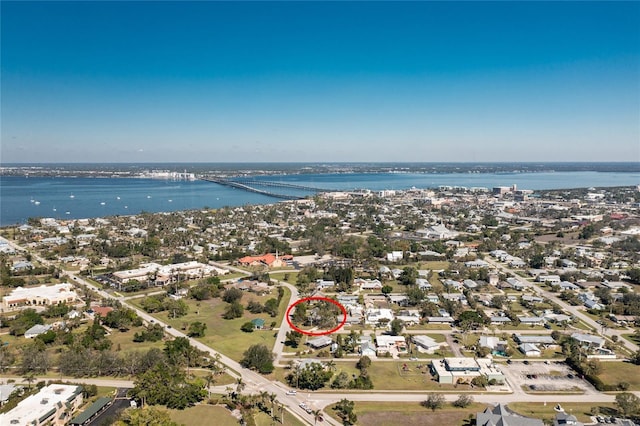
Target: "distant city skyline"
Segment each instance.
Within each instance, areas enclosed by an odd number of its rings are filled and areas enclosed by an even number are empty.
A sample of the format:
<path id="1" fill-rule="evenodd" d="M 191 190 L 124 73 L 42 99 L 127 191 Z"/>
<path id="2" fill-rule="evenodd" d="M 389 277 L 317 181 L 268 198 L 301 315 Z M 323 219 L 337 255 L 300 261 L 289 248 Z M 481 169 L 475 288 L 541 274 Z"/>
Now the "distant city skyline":
<path id="1" fill-rule="evenodd" d="M 405 2 L 281 2 L 233 3 L 211 2 L 1 2 L 1 162 L 397 162 L 473 162 L 640 161 L 640 2 Z"/>

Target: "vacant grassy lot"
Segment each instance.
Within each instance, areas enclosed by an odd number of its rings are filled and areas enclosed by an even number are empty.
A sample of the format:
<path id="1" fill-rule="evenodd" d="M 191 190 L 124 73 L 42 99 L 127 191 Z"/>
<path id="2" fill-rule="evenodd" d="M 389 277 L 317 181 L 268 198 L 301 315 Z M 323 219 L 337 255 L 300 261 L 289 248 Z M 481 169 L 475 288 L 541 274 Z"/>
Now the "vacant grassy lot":
<path id="1" fill-rule="evenodd" d="M 618 383 L 625 382 L 629 383 L 629 391 L 640 391 L 640 366 L 625 362 L 601 362 L 602 372 L 597 376 L 606 384 L 618 385 Z"/>
<path id="2" fill-rule="evenodd" d="M 269 275 L 271 279 L 283 281 L 293 284 L 295 284 L 297 281 L 298 272 L 294 270 L 290 270 L 288 271 L 270 272 Z M 284 279 L 287 278 L 289 279 Z"/>
<path id="3" fill-rule="evenodd" d="M 184 410 L 169 410 L 172 421 L 189 426 L 208 426 L 214 424 L 218 426 L 237 426 L 239 423 L 237 419 L 232 416 L 229 410 L 222 406 L 198 405 Z"/>
<path id="4" fill-rule="evenodd" d="M 533 417 L 543 419 L 546 423 L 550 423 L 555 416 L 556 413 L 554 409 L 555 404 L 551 403 L 543 404 L 545 403 L 523 402 L 509 403 L 507 407 L 520 414 L 529 417 Z M 601 413 L 609 415 L 614 414 L 615 407 L 613 403 L 575 403 L 562 403 L 561 406 L 567 413 L 572 414 L 577 417 L 578 421 L 590 423 L 590 411 L 593 406 L 599 407 Z"/>
<path id="5" fill-rule="evenodd" d="M 480 404 L 474 404 L 464 409 L 459 409 L 448 406 L 440 410 L 434 412 L 421 406 L 417 403 L 371 402 L 355 402 L 355 412 L 358 417 L 358 424 L 370 426 L 393 426 L 405 424 L 420 426 L 463 425 L 470 415 L 474 416 L 479 411 L 483 411 L 486 405 Z M 330 405 L 324 411 L 339 421 L 333 409 L 334 405 Z"/>
<path id="6" fill-rule="evenodd" d="M 622 336 L 626 339 L 636 344 L 636 345 L 640 345 L 640 336 L 636 334 L 623 334 Z"/>
<path id="7" fill-rule="evenodd" d="M 123 352 L 132 351 L 146 351 L 152 348 L 157 348 L 162 349 L 164 346 L 164 341 L 162 340 L 155 342 L 134 342 L 133 337 L 135 333 L 145 329 L 142 327 L 135 327 L 125 332 L 122 332 L 114 329 L 108 337 L 113 343 L 112 350 L 119 350 Z"/>
<path id="8" fill-rule="evenodd" d="M 191 299 L 184 299 L 189 307 L 189 312 L 186 316 L 178 318 L 169 318 L 169 312 L 161 312 L 153 315 L 177 329 L 186 329 L 191 322 L 198 321 L 206 323 L 207 327 L 205 337 L 198 339 L 205 344 L 238 361 L 242 358 L 244 352 L 250 345 L 263 343 L 270 348 L 274 347 L 276 330 L 257 330 L 251 333 L 242 332 L 240 328 L 244 323 L 256 318 L 264 319 L 267 328 L 273 321 L 279 326 L 287 308 L 286 303 L 290 296 L 290 291 L 284 287 L 285 292 L 279 308 L 279 314 L 275 319 L 264 313 L 253 314 L 245 310 L 243 317 L 238 319 L 228 320 L 223 319 L 222 315 L 228 304 L 217 298 L 199 302 Z M 277 292 L 274 288 L 270 295 L 261 296 L 251 293 L 245 293 L 240 303 L 245 306 L 252 300 L 257 301 L 263 304 L 270 298 L 277 298 Z"/>
<path id="9" fill-rule="evenodd" d="M 254 419 L 257 426 L 272 426 L 275 424 L 281 424 L 279 423 L 274 423 L 272 417 L 267 414 L 263 412 L 259 412 L 254 415 Z M 286 425 L 299 426 L 303 426 L 306 424 L 301 422 L 295 417 L 286 410 L 284 412 L 284 420 L 282 424 Z"/>

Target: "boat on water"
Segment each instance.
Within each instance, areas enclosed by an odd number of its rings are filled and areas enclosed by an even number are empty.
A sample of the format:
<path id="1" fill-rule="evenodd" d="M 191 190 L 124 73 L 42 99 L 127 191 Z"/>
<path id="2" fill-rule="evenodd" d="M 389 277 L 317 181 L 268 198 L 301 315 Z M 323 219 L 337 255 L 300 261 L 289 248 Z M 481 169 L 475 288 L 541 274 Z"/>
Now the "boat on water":
<path id="1" fill-rule="evenodd" d="M 149 199 L 152 197 L 149 195 L 146 197 Z"/>
<path id="2" fill-rule="evenodd" d="M 66 215 L 70 215 L 70 211 L 66 211 L 65 213 Z"/>
<path id="3" fill-rule="evenodd" d="M 72 194 L 68 197 L 72 199 L 76 197 Z"/>
<path id="4" fill-rule="evenodd" d="M 172 202 L 174 200 L 170 199 L 169 198 L 168 202 Z"/>
<path id="5" fill-rule="evenodd" d="M 106 205 L 106 203 L 105 202 L 101 202 L 100 205 Z"/>
<path id="6" fill-rule="evenodd" d="M 116 199 L 119 200 L 121 199 L 120 196 L 117 196 Z"/>
<path id="7" fill-rule="evenodd" d="M 35 206 L 36 205 L 40 205 L 40 202 L 38 201 L 34 201 Z"/>

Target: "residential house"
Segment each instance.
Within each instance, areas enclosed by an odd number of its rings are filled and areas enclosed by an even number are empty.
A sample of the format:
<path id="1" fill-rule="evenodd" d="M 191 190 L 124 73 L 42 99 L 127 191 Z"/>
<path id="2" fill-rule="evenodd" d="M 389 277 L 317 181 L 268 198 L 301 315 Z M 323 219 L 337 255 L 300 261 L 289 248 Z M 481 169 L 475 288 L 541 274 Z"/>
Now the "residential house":
<path id="1" fill-rule="evenodd" d="M 316 282 L 316 289 L 321 291 L 326 289 L 335 287 L 335 281 L 331 280 L 327 280 L 319 279 Z"/>
<path id="2" fill-rule="evenodd" d="M 260 330 L 264 329 L 265 325 L 265 320 L 261 318 L 256 318 L 250 321 L 254 325 L 254 329 L 259 330 Z"/>
<path id="3" fill-rule="evenodd" d="M 24 336 L 25 338 L 30 339 L 47 332 L 52 328 L 52 325 L 48 324 L 44 325 L 42 324 L 37 324 L 29 328 L 26 332 L 25 330 Z"/>
<path id="4" fill-rule="evenodd" d="M 511 318 L 504 316 L 492 316 L 490 317 L 491 325 L 503 325 L 507 324 L 511 322 Z"/>
<path id="5" fill-rule="evenodd" d="M 386 254 L 386 260 L 390 262 L 397 262 L 402 260 L 403 258 L 403 252 L 401 251 L 393 251 L 391 252 Z"/>
<path id="6" fill-rule="evenodd" d="M 586 347 L 592 349 L 599 349 L 603 347 L 605 342 L 604 338 L 598 336 L 582 333 L 573 333 L 570 337 L 579 342 L 581 346 Z"/>
<path id="7" fill-rule="evenodd" d="M 451 325 L 455 322 L 453 318 L 449 316 L 447 317 L 438 317 L 430 316 L 426 318 L 428 323 L 431 324 L 446 324 Z"/>
<path id="8" fill-rule="evenodd" d="M 481 335 L 479 341 L 479 347 L 486 347 L 494 351 L 501 352 L 505 353 L 508 347 L 508 343 L 496 337 L 492 336 L 487 336 Z"/>
<path id="9" fill-rule="evenodd" d="M 389 322 L 394 319 L 394 315 L 392 309 L 382 308 L 379 309 L 375 308 L 370 308 L 365 311 L 365 324 L 370 325 L 376 325 L 382 322 Z"/>
<path id="10" fill-rule="evenodd" d="M 467 288 L 470 289 L 474 289 L 478 287 L 478 285 L 475 281 L 468 279 L 467 279 L 463 281 L 463 285 Z"/>
<path id="11" fill-rule="evenodd" d="M 441 342 L 437 342 L 432 338 L 428 336 L 424 335 L 414 335 L 410 338 L 416 346 L 416 347 L 420 352 L 432 354 L 446 343 Z"/>
<path id="12" fill-rule="evenodd" d="M 536 279 L 536 281 L 545 283 L 550 284 L 558 284 L 562 281 L 558 275 L 539 275 Z"/>
<path id="13" fill-rule="evenodd" d="M 545 321 L 546 320 L 542 317 L 526 317 L 522 316 L 517 318 L 520 320 L 521 324 L 535 326 L 540 326 L 544 325 Z"/>
<path id="14" fill-rule="evenodd" d="M 559 411 L 556 415 L 554 419 L 553 426 L 562 426 L 566 425 L 575 426 L 584 426 L 584 423 L 578 421 L 576 417 L 572 414 L 568 414 L 564 411 Z"/>
<path id="15" fill-rule="evenodd" d="M 400 353 L 407 353 L 407 346 L 405 338 L 401 336 L 379 335 L 381 336 L 376 336 L 376 349 L 378 355 L 389 353 L 394 356 Z"/>
<path id="16" fill-rule="evenodd" d="M 320 349 L 331 345 L 333 342 L 331 338 L 327 336 L 320 336 L 315 338 L 314 338 L 307 341 L 306 344 L 310 347 L 314 349 Z"/>
<path id="17" fill-rule="evenodd" d="M 482 412 L 477 413 L 476 426 L 545 426 L 542 420 L 524 417 L 508 410 L 505 404 L 499 404 L 492 408 L 487 408 Z"/>
<path id="18" fill-rule="evenodd" d="M 354 279 L 354 284 L 360 287 L 360 290 L 381 290 L 383 286 L 382 282 L 377 279 L 363 279 L 359 278 L 355 280 Z"/>
<path id="19" fill-rule="evenodd" d="M 523 343 L 518 346 L 518 348 L 525 356 L 530 357 L 540 357 L 542 353 L 542 352 L 535 344 L 531 343 Z"/>
<path id="20" fill-rule="evenodd" d="M 424 291 L 431 290 L 432 286 L 430 282 L 426 279 L 422 278 L 418 278 L 417 280 L 416 278 L 416 284 L 420 289 Z"/>
<path id="21" fill-rule="evenodd" d="M 517 334 L 513 337 L 515 341 L 520 344 L 527 344 L 527 343 L 545 347 L 553 347 L 557 345 L 556 341 L 549 335 L 523 335 Z"/>

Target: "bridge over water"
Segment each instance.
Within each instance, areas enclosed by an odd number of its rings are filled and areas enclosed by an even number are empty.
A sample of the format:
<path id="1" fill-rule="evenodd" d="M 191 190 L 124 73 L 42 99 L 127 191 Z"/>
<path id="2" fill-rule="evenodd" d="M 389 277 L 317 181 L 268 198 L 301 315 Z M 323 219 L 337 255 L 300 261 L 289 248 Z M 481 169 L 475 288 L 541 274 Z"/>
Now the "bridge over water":
<path id="1" fill-rule="evenodd" d="M 210 182 L 243 190 L 268 196 L 276 198 L 291 200 L 302 199 L 306 198 L 305 196 L 286 194 L 276 192 L 265 189 L 260 189 L 255 187 L 276 188 L 281 188 L 307 192 L 311 193 L 328 192 L 333 192 L 334 190 L 287 183 L 268 181 L 258 180 L 250 178 L 242 178 L 230 179 L 208 176 L 199 176 L 199 179 Z"/>

